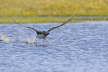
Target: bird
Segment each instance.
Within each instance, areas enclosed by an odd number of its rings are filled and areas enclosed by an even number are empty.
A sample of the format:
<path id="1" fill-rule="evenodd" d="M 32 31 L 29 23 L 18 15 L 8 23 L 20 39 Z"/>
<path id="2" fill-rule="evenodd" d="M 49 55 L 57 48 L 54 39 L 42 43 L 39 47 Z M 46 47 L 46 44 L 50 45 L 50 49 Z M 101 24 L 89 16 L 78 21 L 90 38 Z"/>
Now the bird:
<path id="1" fill-rule="evenodd" d="M 36 38 L 42 39 L 46 39 L 47 37 L 50 33 L 52 31 L 66 24 L 72 20 L 72 18 L 67 19 L 66 21 L 59 25 L 51 28 L 46 31 L 44 31 L 38 30 L 32 27 L 28 27 L 20 24 L 17 25 L 20 25 L 26 28 L 30 29 L 36 33 L 37 34 Z"/>
<path id="2" fill-rule="evenodd" d="M 51 28 L 46 31 L 44 31 L 38 30 L 32 27 L 28 27 L 20 24 L 17 25 L 20 25 L 26 28 L 30 29 L 36 33 L 37 34 L 36 38 L 42 39 L 46 39 L 47 37 L 50 33 L 52 31 L 66 24 L 72 20 L 72 18 L 67 19 L 66 21 L 59 25 Z"/>

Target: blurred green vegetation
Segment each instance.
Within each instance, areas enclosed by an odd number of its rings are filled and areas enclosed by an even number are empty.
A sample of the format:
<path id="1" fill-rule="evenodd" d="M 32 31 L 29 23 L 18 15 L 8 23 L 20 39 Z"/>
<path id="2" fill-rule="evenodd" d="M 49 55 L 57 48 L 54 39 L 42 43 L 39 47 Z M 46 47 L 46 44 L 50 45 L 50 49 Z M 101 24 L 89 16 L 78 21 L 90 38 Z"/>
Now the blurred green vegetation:
<path id="1" fill-rule="evenodd" d="M 92 16 L 90 15 L 95 16 L 107 16 L 108 14 L 108 0 L 0 0 L 0 23 L 7 23 L 12 22 L 12 21 L 14 17 L 8 17 L 11 16 L 16 16 L 17 18 L 15 19 L 19 22 L 28 22 L 26 23 L 31 22 L 59 22 L 64 21 L 65 18 L 59 18 L 59 19 L 56 17 L 53 18 L 49 17 L 24 17 L 22 16 Z M 96 20 L 102 20 L 102 18 L 95 18 L 97 19 L 93 19 Z M 78 19 L 80 20 L 88 20 L 86 19 Z M 23 17 L 21 18 L 20 17 L 18 18 L 17 16 L 21 16 Z M 74 17 L 74 19 L 76 19 L 78 18 Z M 106 20 L 108 19 L 108 18 L 105 18 L 107 19 L 103 19 Z M 7 17 L 3 17 L 3 16 L 7 16 Z"/>
<path id="2" fill-rule="evenodd" d="M 0 17 L 0 23 L 3 24 L 12 23 L 10 24 L 19 23 L 43 23 L 52 22 L 50 23 L 54 22 L 58 23 L 56 22 L 60 23 L 58 22 L 63 22 L 67 20 L 69 17 L 70 16 L 64 17 L 54 17 L 50 16 L 40 17 L 36 16 L 38 17 L 31 17 L 33 16 L 29 17 L 15 17 L 11 16 L 13 17 Z M 95 17 L 94 17 L 90 16 L 92 17 L 86 16 L 85 17 L 83 16 L 79 17 L 81 16 L 74 16 L 73 15 L 72 20 L 71 22 L 75 22 L 86 21 L 97 21 L 104 20 L 108 20 L 108 17 L 100 17 L 102 16 L 98 17 L 97 16 Z"/>
<path id="3" fill-rule="evenodd" d="M 108 15 L 108 0 L 0 0 L 0 16 L 20 16 L 18 15 L 23 16 L 59 16 L 64 15 L 62 16 L 66 15 L 64 16 L 75 15 Z"/>

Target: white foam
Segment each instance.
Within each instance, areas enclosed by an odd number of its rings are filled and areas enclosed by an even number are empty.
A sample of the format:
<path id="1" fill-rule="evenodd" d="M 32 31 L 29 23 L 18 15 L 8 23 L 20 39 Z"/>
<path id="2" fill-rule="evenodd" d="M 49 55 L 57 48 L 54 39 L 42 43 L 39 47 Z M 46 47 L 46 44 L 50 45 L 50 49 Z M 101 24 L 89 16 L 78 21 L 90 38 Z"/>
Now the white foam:
<path id="1" fill-rule="evenodd" d="M 1 34 L 0 36 L 0 40 L 6 43 L 12 42 L 11 41 L 11 40 L 8 36 L 7 34 Z"/>
<path id="2" fill-rule="evenodd" d="M 23 38 L 25 39 L 20 39 L 20 41 L 26 43 L 31 44 L 35 42 L 35 38 Z"/>

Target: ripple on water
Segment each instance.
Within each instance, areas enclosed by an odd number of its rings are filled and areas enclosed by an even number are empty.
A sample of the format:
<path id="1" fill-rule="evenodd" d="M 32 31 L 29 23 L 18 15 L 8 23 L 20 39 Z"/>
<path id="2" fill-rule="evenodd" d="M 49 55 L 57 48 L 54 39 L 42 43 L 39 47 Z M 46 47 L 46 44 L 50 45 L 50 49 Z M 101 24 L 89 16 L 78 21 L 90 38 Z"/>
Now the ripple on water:
<path id="1" fill-rule="evenodd" d="M 68 24 L 61 28 L 52 32 L 48 37 L 48 43 L 38 40 L 38 46 L 36 46 L 35 34 L 27 29 L 26 29 L 15 24 L 0 24 L 0 33 L 1 31 L 0 37 L 3 41 L 0 42 L 0 72 L 107 72 L 108 70 L 108 41 L 107 37 L 108 35 L 107 31 L 108 31 L 107 21 L 105 22 L 92 22 L 76 23 Z M 41 24 L 43 25 L 37 24 L 26 24 L 29 26 L 39 29 L 47 30 L 47 29 L 53 27 L 51 26 L 59 25 L 55 23 L 54 24 L 50 23 L 46 24 Z"/>

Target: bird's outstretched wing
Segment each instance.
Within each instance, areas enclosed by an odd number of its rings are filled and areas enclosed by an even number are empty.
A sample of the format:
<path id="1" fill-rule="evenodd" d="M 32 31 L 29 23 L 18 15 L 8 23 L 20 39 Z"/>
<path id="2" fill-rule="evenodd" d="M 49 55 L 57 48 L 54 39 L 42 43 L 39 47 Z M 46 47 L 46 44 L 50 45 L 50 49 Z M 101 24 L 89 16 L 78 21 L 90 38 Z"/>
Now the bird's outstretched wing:
<path id="1" fill-rule="evenodd" d="M 32 30 L 33 31 L 38 32 L 38 30 L 34 28 L 30 27 L 23 26 L 25 27 Z"/>
<path id="2" fill-rule="evenodd" d="M 30 29 L 35 32 L 38 32 L 38 30 L 34 28 L 25 26 L 20 23 L 16 23 L 18 22 L 14 19 L 14 22 L 12 22 L 20 26 Z"/>
<path id="3" fill-rule="evenodd" d="M 38 32 L 38 30 L 34 28 L 25 26 L 21 24 L 17 24 L 17 25 L 30 29 L 35 32 Z"/>
<path id="4" fill-rule="evenodd" d="M 38 32 L 38 30 L 32 27 L 28 27 L 20 24 L 19 25 L 24 27 L 30 29 L 35 32 Z"/>
<path id="5" fill-rule="evenodd" d="M 69 18 L 68 20 L 58 26 L 50 28 L 48 31 L 49 32 L 53 30 L 62 26 L 66 24 L 72 20 L 72 18 Z"/>

